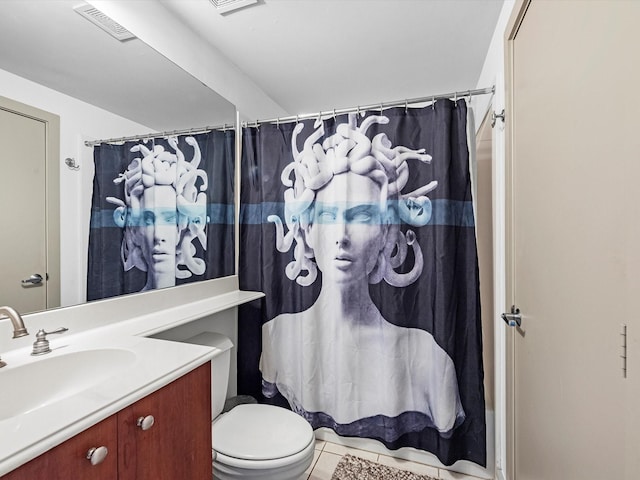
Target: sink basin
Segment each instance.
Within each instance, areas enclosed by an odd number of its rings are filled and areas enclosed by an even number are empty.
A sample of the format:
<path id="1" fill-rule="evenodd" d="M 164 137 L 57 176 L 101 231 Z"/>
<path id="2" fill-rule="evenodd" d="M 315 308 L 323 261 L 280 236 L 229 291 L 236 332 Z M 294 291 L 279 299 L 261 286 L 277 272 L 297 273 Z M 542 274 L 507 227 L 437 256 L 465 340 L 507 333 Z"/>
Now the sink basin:
<path id="1" fill-rule="evenodd" d="M 77 351 L 39 359 L 35 361 L 14 367 L 8 366 L 0 369 L 0 421 L 32 411 L 85 390 L 106 380 L 134 362 L 136 354 L 129 350 L 113 348 Z"/>

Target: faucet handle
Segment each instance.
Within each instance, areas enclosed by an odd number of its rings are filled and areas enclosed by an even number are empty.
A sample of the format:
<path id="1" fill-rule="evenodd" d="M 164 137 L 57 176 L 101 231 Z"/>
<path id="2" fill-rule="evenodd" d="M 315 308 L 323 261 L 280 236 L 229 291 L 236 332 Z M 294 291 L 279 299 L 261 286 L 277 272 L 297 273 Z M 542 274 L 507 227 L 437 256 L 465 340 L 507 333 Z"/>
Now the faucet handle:
<path id="1" fill-rule="evenodd" d="M 62 327 L 47 333 L 44 329 L 40 329 L 36 334 L 36 340 L 33 345 L 33 349 L 31 355 L 33 356 L 45 354 L 51 352 L 48 339 L 46 337 L 47 335 L 54 334 L 60 334 L 68 331 L 68 328 Z"/>

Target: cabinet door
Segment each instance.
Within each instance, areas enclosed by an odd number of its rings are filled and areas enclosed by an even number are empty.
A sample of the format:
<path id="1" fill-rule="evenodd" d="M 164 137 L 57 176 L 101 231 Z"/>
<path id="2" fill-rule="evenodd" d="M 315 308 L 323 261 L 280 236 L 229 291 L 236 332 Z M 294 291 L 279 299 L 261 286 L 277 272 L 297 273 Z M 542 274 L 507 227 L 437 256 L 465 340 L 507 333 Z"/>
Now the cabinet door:
<path id="1" fill-rule="evenodd" d="M 2 480 L 34 480 L 38 479 L 57 480 L 117 480 L 117 420 L 115 414 L 61 444 L 44 454 L 34 459 L 2 477 Z M 108 454 L 102 463 L 94 466 L 86 457 L 90 448 L 104 446 L 108 449 Z"/>
<path id="2" fill-rule="evenodd" d="M 119 480 L 173 480 L 178 479 L 201 480 L 210 480 L 212 476 L 210 362 L 200 367 L 118 413 L 119 465 Z M 154 425 L 145 431 L 137 425 L 139 419 L 150 415 L 154 416 Z"/>

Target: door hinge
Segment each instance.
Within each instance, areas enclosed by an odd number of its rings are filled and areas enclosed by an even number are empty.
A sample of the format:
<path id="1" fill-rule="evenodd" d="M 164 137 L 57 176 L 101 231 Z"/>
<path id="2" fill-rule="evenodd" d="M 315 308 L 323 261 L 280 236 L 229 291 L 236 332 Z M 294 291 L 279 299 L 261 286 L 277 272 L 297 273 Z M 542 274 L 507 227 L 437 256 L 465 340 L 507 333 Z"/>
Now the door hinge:
<path id="1" fill-rule="evenodd" d="M 623 378 L 627 378 L 627 325 L 622 323 L 622 330 L 621 334 L 622 338 L 622 353 L 620 356 L 622 360 L 622 372 Z"/>

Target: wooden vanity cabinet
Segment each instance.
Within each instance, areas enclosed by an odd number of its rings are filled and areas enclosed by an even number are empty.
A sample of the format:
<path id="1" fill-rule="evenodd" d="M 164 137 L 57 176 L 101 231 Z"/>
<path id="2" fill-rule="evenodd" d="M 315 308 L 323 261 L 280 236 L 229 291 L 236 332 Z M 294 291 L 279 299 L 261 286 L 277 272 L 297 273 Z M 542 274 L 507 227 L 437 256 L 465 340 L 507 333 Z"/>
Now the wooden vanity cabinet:
<path id="1" fill-rule="evenodd" d="M 184 376 L 59 445 L 2 477 L 2 480 L 171 480 L 177 479 L 210 480 L 212 474 L 211 457 L 211 414 L 210 363 L 208 362 Z M 86 456 L 91 447 L 107 446 L 109 453 L 101 464 L 93 466 Z M 138 420 L 150 415 L 154 417 L 153 425 L 145 431 L 138 425 Z"/>
<path id="2" fill-rule="evenodd" d="M 2 477 L 2 480 L 67 480 L 71 479 L 112 480 L 117 479 L 117 449 L 118 445 L 117 428 L 117 414 L 106 419 L 57 446 Z M 98 465 L 93 466 L 86 456 L 89 448 L 105 446 L 109 452 L 103 462 Z"/>
<path id="3" fill-rule="evenodd" d="M 206 364 L 173 382 L 157 392 L 142 399 L 118 413 L 118 435 L 119 439 L 118 472 L 118 480 L 174 480 L 179 479 L 202 480 L 212 480 L 212 463 L 210 361 Z M 137 420 L 153 414 L 155 421 L 153 426 L 144 432 L 137 424 Z"/>

